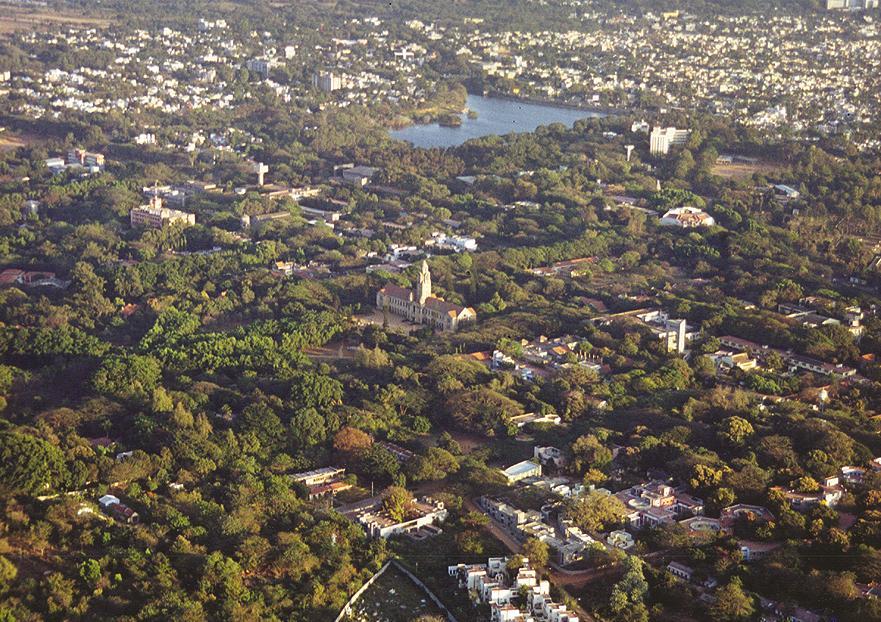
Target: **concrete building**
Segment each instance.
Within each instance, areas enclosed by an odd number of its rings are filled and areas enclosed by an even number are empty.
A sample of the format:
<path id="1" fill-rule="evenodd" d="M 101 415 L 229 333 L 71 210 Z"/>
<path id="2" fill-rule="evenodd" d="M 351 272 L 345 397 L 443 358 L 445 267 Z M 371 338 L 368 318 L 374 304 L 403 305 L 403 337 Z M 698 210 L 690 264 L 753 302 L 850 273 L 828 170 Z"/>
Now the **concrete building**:
<path id="1" fill-rule="evenodd" d="M 278 64 L 273 59 L 261 58 L 256 58 L 250 59 L 245 63 L 245 68 L 249 71 L 258 74 L 264 78 L 268 77 L 270 70 Z"/>
<path id="2" fill-rule="evenodd" d="M 671 319 L 666 312 L 658 310 L 637 315 L 637 318 L 643 321 L 662 342 L 666 344 L 667 351 L 681 354 L 685 352 L 687 343 L 695 337 L 694 331 L 690 330 L 685 319 Z"/>
<path id="3" fill-rule="evenodd" d="M 308 487 L 329 483 L 342 478 L 345 474 L 345 469 L 337 467 L 324 467 L 313 470 L 294 474 L 291 476 L 291 481 L 303 484 Z"/>
<path id="4" fill-rule="evenodd" d="M 103 168 L 105 164 L 105 158 L 103 154 L 92 152 L 88 152 L 82 149 L 76 148 L 68 151 L 67 158 L 67 166 L 74 166 L 79 165 L 88 168 Z"/>
<path id="5" fill-rule="evenodd" d="M 697 208 L 685 206 L 669 210 L 660 218 L 659 223 L 662 226 L 672 226 L 686 229 L 702 227 L 710 227 L 715 225 L 715 220 L 707 213 Z"/>
<path id="6" fill-rule="evenodd" d="M 666 128 L 654 127 L 650 135 L 650 153 L 653 155 L 667 155 L 671 147 L 684 145 L 689 137 L 690 131 L 685 129 L 678 129 L 674 127 L 668 127 Z"/>
<path id="7" fill-rule="evenodd" d="M 341 76 L 329 71 L 322 71 L 313 75 L 313 86 L 327 93 L 342 89 L 343 85 Z"/>
<path id="8" fill-rule="evenodd" d="M 361 514 L 358 518 L 358 522 L 364 527 L 370 537 L 377 538 L 386 538 L 404 533 L 415 532 L 425 527 L 444 521 L 448 515 L 443 503 L 427 497 L 413 503 L 409 514 L 404 520 L 398 521 L 393 519 L 380 509 L 374 508 Z"/>

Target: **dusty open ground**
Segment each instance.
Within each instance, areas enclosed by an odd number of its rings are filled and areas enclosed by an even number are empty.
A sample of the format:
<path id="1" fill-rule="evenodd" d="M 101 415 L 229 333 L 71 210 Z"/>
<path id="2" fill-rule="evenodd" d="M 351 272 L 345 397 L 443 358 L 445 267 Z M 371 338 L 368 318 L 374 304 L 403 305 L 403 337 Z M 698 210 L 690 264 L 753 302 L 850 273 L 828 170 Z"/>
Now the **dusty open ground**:
<path id="1" fill-rule="evenodd" d="M 46 140 L 40 136 L 19 132 L 12 132 L 9 128 L 4 131 L 0 131 L 0 151 L 6 151 L 13 150 L 19 147 L 42 143 Z"/>
<path id="2" fill-rule="evenodd" d="M 69 12 L 51 12 L 47 9 L 34 10 L 18 7 L 13 7 L 0 3 L 0 36 L 21 30 L 33 30 L 60 24 L 87 26 L 106 28 L 110 22 L 108 18 L 87 16 Z"/>
<path id="3" fill-rule="evenodd" d="M 765 175 L 772 175 L 780 169 L 777 165 L 767 162 L 759 162 L 755 164 L 736 163 L 726 164 L 717 164 L 713 166 L 712 173 L 725 178 L 738 179 L 748 179 L 755 173 L 759 173 Z"/>

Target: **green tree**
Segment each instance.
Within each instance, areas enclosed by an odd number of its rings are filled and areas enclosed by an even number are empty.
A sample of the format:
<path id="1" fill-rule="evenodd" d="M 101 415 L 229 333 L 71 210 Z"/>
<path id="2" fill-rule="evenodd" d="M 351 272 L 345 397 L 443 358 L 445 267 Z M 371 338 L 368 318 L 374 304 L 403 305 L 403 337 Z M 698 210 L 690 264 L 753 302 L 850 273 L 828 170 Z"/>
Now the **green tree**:
<path id="1" fill-rule="evenodd" d="M 383 509 L 388 515 L 392 519 L 399 522 L 405 518 L 413 503 L 413 497 L 405 488 L 398 486 L 391 486 L 384 491 L 382 505 Z"/>
<path id="2" fill-rule="evenodd" d="M 645 579 L 643 568 L 643 563 L 637 556 L 629 555 L 624 558 L 624 564 L 625 571 L 620 581 L 613 586 L 610 601 L 610 609 L 614 616 L 614 619 L 623 622 L 648 622 L 649 614 L 645 601 L 648 590 L 648 584 Z"/>
<path id="3" fill-rule="evenodd" d="M 720 436 L 721 440 L 727 444 L 739 447 L 744 445 L 749 438 L 754 434 L 754 428 L 748 421 L 740 417 L 733 416 L 724 420 L 721 425 Z"/>
<path id="4" fill-rule="evenodd" d="M 131 354 L 109 357 L 105 360 L 95 374 L 92 382 L 95 389 L 101 393 L 123 400 L 136 399 L 148 399 L 157 387 L 161 374 L 161 367 L 159 361 L 150 356 Z"/>
<path id="5" fill-rule="evenodd" d="M 89 588 L 95 588 L 102 575 L 101 567 L 98 561 L 90 558 L 82 562 L 79 566 L 79 576 Z"/>
<path id="6" fill-rule="evenodd" d="M 535 538 L 529 538 L 524 543 L 521 550 L 524 557 L 528 558 L 531 566 L 535 568 L 543 568 L 547 566 L 550 558 L 550 550 L 548 544 Z"/>
<path id="7" fill-rule="evenodd" d="M 567 516 L 572 519 L 579 528 L 586 532 L 597 533 L 619 526 L 627 514 L 626 506 L 615 496 L 594 491 L 580 497 L 570 502 L 566 509 Z"/>
<path id="8" fill-rule="evenodd" d="M 296 446 L 301 447 L 311 447 L 316 445 L 325 441 L 327 437 L 327 432 L 324 419 L 314 408 L 305 408 L 297 411 L 291 419 L 291 437 Z"/>
<path id="9" fill-rule="evenodd" d="M 751 618 L 755 610 L 752 598 L 744 590 L 739 577 L 734 577 L 730 582 L 717 590 L 715 594 L 716 600 L 709 608 L 713 619 L 723 622 L 735 622 Z"/>
<path id="10" fill-rule="evenodd" d="M 50 491 L 62 484 L 67 474 L 64 457 L 60 449 L 41 439 L 27 434 L 5 431 L 0 433 L 0 489 L 6 494 L 35 494 Z"/>

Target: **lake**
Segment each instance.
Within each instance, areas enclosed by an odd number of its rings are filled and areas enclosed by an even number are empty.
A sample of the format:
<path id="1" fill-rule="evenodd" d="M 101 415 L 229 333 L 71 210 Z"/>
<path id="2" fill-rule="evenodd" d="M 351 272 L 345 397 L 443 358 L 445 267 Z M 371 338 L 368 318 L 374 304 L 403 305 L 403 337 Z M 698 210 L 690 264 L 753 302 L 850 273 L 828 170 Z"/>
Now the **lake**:
<path id="1" fill-rule="evenodd" d="M 590 117 L 603 117 L 608 115 L 601 112 L 514 101 L 505 99 L 468 94 L 466 107 L 477 112 L 477 119 L 471 119 L 461 114 L 462 124 L 459 128 L 444 127 L 438 124 L 414 125 L 398 130 L 389 131 L 393 138 L 410 142 L 415 146 L 424 148 L 457 146 L 471 139 L 489 135 L 502 135 L 510 133 L 532 132 L 539 126 L 554 123 L 561 123 L 571 127 L 577 120 Z"/>

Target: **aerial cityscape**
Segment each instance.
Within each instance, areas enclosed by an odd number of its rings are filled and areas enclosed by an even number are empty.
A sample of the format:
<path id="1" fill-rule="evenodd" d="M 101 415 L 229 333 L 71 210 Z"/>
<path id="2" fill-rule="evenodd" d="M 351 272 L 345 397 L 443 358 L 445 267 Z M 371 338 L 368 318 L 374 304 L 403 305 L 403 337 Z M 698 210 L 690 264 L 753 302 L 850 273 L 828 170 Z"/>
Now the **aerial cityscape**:
<path id="1" fill-rule="evenodd" d="M 881 622 L 881 1 L 877 0 L 146 0 L 0 0 L 0 622 L 72 621 L 499 622 Z"/>

